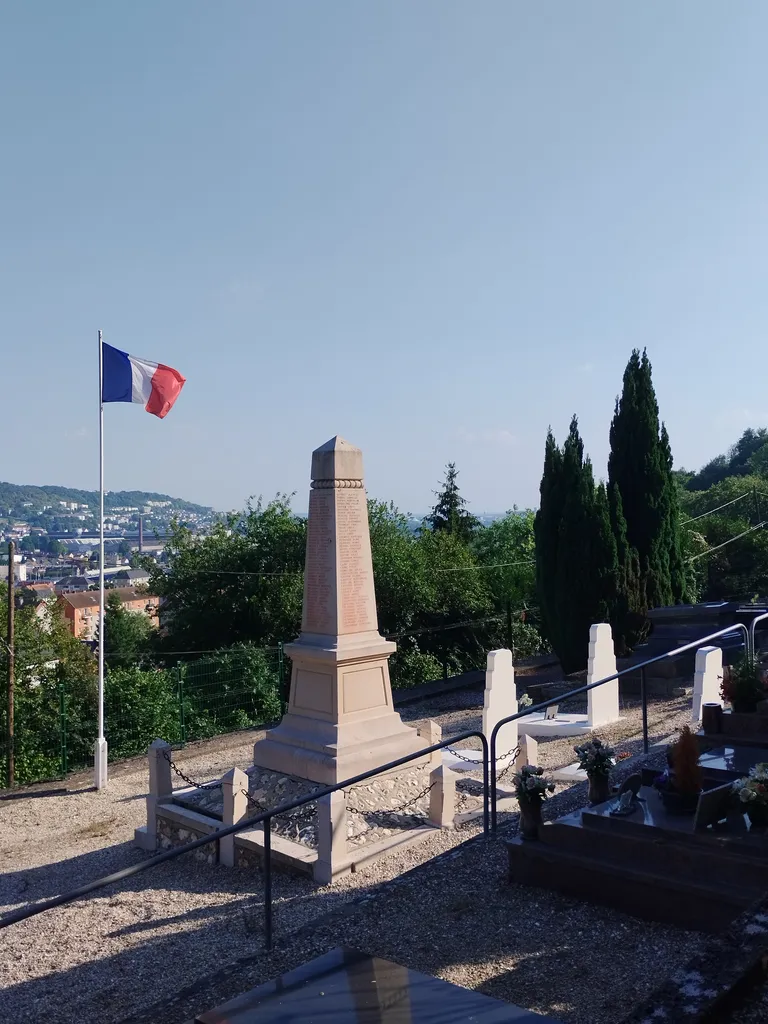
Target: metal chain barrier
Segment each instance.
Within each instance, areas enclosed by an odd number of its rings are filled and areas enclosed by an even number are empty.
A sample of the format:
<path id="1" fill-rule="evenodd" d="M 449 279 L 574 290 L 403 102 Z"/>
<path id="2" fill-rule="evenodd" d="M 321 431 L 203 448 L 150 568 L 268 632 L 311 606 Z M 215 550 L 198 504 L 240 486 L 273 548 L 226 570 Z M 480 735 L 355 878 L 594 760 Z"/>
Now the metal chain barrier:
<path id="1" fill-rule="evenodd" d="M 426 786 L 422 791 L 410 798 L 400 805 L 392 808 L 387 808 L 383 810 L 367 809 L 366 810 L 350 806 L 347 807 L 347 811 L 362 817 L 367 814 L 374 815 L 401 815 L 431 792 L 432 788 L 436 785 L 436 781 Z M 382 826 L 376 823 L 368 824 L 359 832 L 347 837 L 347 842 L 351 842 L 360 838 L 368 832 Z M 423 816 L 414 814 L 413 817 L 423 818 Z"/>
<path id="2" fill-rule="evenodd" d="M 509 750 L 506 755 L 502 755 L 502 757 L 497 758 L 497 762 L 509 757 L 509 762 L 505 768 L 496 773 L 496 783 L 498 783 L 510 770 L 514 768 L 521 749 L 519 745 Z"/>
<path id="3" fill-rule="evenodd" d="M 212 789 L 221 786 L 221 779 L 214 780 L 204 783 L 197 782 L 185 774 L 174 762 L 169 755 L 167 751 L 163 750 L 163 756 L 169 764 L 174 773 L 184 782 L 189 786 L 199 789 Z"/>

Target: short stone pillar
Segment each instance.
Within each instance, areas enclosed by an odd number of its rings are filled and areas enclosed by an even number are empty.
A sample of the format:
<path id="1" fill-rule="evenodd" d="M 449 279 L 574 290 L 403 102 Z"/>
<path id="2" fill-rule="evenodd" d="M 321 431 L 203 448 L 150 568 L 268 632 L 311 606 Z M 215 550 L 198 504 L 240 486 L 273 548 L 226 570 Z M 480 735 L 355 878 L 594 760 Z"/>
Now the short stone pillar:
<path id="1" fill-rule="evenodd" d="M 611 627 L 608 623 L 597 623 L 590 626 L 588 657 L 587 686 L 617 672 L 615 651 Z M 587 715 L 590 728 L 594 729 L 618 721 L 619 717 L 619 679 L 614 679 L 587 693 L 588 702 Z"/>
<path id="2" fill-rule="evenodd" d="M 430 774 L 431 787 L 430 791 L 429 818 L 431 824 L 439 828 L 453 828 L 456 808 L 456 774 L 448 768 L 442 765 L 433 770 Z"/>
<path id="3" fill-rule="evenodd" d="M 723 657 L 721 648 L 713 646 L 706 646 L 698 649 L 696 653 L 693 692 L 693 699 L 691 720 L 692 724 L 698 725 L 701 721 L 703 703 L 716 703 L 722 705 L 721 685 L 723 678 Z"/>
<path id="4" fill-rule="evenodd" d="M 430 720 L 418 729 L 418 734 L 424 747 L 432 746 L 442 741 L 442 730 L 440 724 Z M 432 768 L 438 768 L 442 763 L 442 750 L 436 750 L 429 755 L 429 763 Z"/>
<path id="5" fill-rule="evenodd" d="M 511 651 L 507 649 L 500 649 L 487 653 L 486 681 L 482 721 L 482 730 L 490 745 L 492 731 L 498 722 L 518 712 L 518 705 L 515 682 L 515 677 Z M 516 747 L 518 742 L 518 722 L 514 721 L 502 726 L 497 735 L 496 742 L 496 754 L 499 759 Z"/>
<path id="6" fill-rule="evenodd" d="M 157 848 L 156 812 L 158 804 L 172 796 L 173 789 L 170 760 L 171 752 L 171 744 L 156 738 L 148 748 L 149 790 L 146 799 L 147 825 L 136 829 L 134 835 L 136 844 L 139 848 L 154 852 Z"/>
<path id="7" fill-rule="evenodd" d="M 222 822 L 223 828 L 234 824 L 246 817 L 248 805 L 248 777 L 242 769 L 235 767 L 222 777 L 223 805 Z M 219 843 L 219 862 L 230 867 L 235 867 L 235 834 L 220 838 Z"/>
<path id="8" fill-rule="evenodd" d="M 532 736 L 525 734 L 521 738 L 519 744 L 519 751 L 515 760 L 514 769 L 515 773 L 519 773 L 524 765 L 538 766 L 538 741 Z"/>
<path id="9" fill-rule="evenodd" d="M 329 884 L 343 870 L 342 865 L 347 859 L 347 826 L 346 795 L 343 790 L 338 790 L 318 799 L 317 809 L 318 851 L 313 871 L 314 880 L 322 884 Z"/>

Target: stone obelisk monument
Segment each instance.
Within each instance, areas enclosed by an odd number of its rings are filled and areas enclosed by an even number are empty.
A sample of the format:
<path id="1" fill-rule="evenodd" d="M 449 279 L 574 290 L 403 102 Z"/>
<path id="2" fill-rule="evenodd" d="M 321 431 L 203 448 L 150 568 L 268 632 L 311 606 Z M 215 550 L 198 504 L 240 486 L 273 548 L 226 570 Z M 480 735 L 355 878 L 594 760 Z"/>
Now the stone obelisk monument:
<path id="1" fill-rule="evenodd" d="M 280 724 L 254 745 L 254 765 L 326 784 L 335 783 L 420 749 L 423 745 L 414 729 L 405 726 L 393 708 L 388 659 L 397 646 L 383 638 L 378 631 L 366 497 L 363 480 L 362 452 L 337 436 L 313 452 L 301 635 L 284 649 L 292 661 L 289 707 Z"/>

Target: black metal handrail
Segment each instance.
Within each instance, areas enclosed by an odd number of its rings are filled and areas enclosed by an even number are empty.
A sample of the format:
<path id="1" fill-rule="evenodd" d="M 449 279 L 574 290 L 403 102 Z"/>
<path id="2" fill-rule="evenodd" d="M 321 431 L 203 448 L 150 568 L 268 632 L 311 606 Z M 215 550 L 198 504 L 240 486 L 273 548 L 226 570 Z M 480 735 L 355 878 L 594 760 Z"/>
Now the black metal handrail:
<path id="1" fill-rule="evenodd" d="M 749 631 L 744 623 L 736 623 L 692 642 L 616 672 L 595 682 L 567 692 L 520 711 L 497 722 L 492 731 L 490 741 L 490 754 L 491 770 L 494 781 L 490 794 L 491 808 L 491 831 L 495 832 L 497 828 L 497 795 L 495 783 L 496 775 L 496 745 L 498 732 L 502 726 L 581 694 L 586 693 L 606 683 L 634 672 L 640 671 L 643 730 L 643 753 L 648 754 L 647 695 L 645 681 L 645 669 L 649 666 L 675 657 L 690 650 L 696 649 L 710 641 L 737 631 L 743 631 L 745 649 L 749 651 Z"/>
<path id="2" fill-rule="evenodd" d="M 748 651 L 749 656 L 753 659 L 755 659 L 757 654 L 756 647 L 756 629 L 757 623 L 768 619 L 768 611 L 755 617 L 751 622 L 749 630 L 750 644 Z"/>
<path id="3" fill-rule="evenodd" d="M 489 835 L 489 751 L 487 739 L 480 730 L 472 730 L 460 734 L 335 784 L 324 787 L 303 797 L 285 803 L 221 829 L 184 845 L 156 854 L 152 857 L 60 895 L 13 911 L 0 917 L 0 929 L 87 896 L 94 892 L 223 838 L 246 830 L 258 824 L 264 823 L 264 889 L 265 945 L 268 951 L 272 948 L 272 924 L 271 819 L 339 791 L 464 740 L 477 737 L 481 742 L 483 757 L 483 830 L 485 835 Z"/>

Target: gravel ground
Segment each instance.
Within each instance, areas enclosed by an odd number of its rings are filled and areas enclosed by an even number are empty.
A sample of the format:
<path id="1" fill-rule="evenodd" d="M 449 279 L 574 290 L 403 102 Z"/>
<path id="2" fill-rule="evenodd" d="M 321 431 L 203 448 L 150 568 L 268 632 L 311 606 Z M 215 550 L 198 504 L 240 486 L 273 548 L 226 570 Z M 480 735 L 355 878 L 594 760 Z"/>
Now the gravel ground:
<path id="1" fill-rule="evenodd" d="M 569 1024 L 612 1022 L 660 977 L 650 964 L 681 965 L 698 946 L 700 936 L 645 923 L 544 892 L 505 884 L 505 855 L 501 843 L 478 841 L 459 850 L 454 860 L 431 860 L 479 833 L 476 823 L 460 831 L 438 833 L 326 888 L 280 873 L 273 879 L 278 950 L 268 956 L 262 952 L 260 874 L 239 869 L 211 868 L 181 858 L 92 897 L 0 931 L 0 981 L 4 1019 L 51 1022 L 119 1022 L 192 985 L 198 992 L 161 1015 L 149 1009 L 142 1020 L 179 1021 L 342 942 L 536 1009 L 547 1010 Z M 144 858 L 132 845 L 133 829 L 145 821 L 146 765 L 140 761 L 113 772 L 109 787 L 100 793 L 72 783 L 67 791 L 41 787 L 0 803 L 0 908 L 4 911 L 62 892 Z M 413 724 L 431 718 L 440 723 L 446 736 L 479 725 L 482 691 L 462 691 L 403 709 L 403 718 Z M 252 760 L 253 732 L 219 750 L 211 743 L 179 753 L 178 763 L 194 778 L 206 780 Z M 600 734 L 632 751 L 639 747 L 639 709 L 634 703 L 626 706 L 626 721 Z M 558 794 L 545 809 L 548 818 L 584 804 L 585 785 Z M 559 740 L 540 744 L 540 761 L 548 767 L 569 762 L 571 742 Z M 683 722 L 688 702 L 667 702 L 666 734 Z M 660 703 L 651 708 L 652 737 L 662 736 L 653 718 L 662 714 Z M 420 865 L 419 871 L 392 885 L 385 884 Z M 514 828 L 516 815 L 503 819 Z M 610 958 L 599 953 L 610 944 Z"/>

